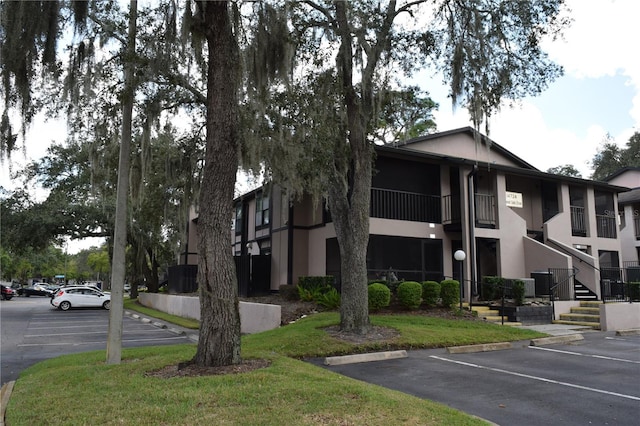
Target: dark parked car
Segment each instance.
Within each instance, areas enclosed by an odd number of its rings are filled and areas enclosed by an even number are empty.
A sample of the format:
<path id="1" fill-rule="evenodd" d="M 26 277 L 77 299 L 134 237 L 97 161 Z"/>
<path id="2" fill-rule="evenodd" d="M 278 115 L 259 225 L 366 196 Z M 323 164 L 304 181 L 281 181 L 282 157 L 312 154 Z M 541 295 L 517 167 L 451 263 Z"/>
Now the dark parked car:
<path id="1" fill-rule="evenodd" d="M 2 299 L 7 300 L 11 300 L 11 298 L 15 295 L 15 291 L 10 287 L 3 285 L 1 285 L 1 293 Z"/>
<path id="2" fill-rule="evenodd" d="M 18 289 L 18 295 L 27 297 L 34 296 L 41 296 L 52 297 L 53 292 L 47 288 L 46 288 L 45 284 L 35 284 L 30 287 L 25 287 Z"/>

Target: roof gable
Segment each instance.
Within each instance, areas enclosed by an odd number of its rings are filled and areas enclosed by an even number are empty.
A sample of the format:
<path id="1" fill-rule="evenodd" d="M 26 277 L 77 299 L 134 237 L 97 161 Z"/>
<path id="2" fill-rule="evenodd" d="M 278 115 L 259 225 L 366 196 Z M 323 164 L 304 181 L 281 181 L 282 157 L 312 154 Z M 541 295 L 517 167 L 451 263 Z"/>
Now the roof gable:
<path id="1" fill-rule="evenodd" d="M 399 145 L 398 148 L 404 148 L 427 153 L 432 153 L 448 157 L 453 157 L 491 164 L 496 164 L 533 170 L 538 170 L 538 169 L 496 143 L 486 136 L 481 134 L 471 127 L 467 127 L 429 135 L 412 139 L 403 144 Z"/>

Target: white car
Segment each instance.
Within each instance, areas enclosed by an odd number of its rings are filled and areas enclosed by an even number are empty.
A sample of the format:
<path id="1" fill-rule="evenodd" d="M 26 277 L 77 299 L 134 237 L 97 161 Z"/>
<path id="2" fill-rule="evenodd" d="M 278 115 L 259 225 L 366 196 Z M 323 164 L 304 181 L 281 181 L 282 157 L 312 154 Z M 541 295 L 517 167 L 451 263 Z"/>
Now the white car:
<path id="1" fill-rule="evenodd" d="M 60 309 L 66 311 L 72 308 L 89 307 L 101 307 L 105 309 L 110 309 L 110 294 L 102 292 L 94 288 L 86 286 L 73 286 L 60 288 L 59 290 L 51 300 L 51 304 L 55 307 Z"/>

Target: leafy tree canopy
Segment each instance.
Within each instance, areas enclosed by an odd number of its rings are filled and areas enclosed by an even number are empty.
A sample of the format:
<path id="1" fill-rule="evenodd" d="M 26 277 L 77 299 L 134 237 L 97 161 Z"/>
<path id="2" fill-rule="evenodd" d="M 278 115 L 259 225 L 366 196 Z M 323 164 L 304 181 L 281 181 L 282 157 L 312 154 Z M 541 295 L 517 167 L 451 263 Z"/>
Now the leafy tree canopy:
<path id="1" fill-rule="evenodd" d="M 614 143 L 611 136 L 607 135 L 600 148 L 593 158 L 592 163 L 593 173 L 591 177 L 594 180 L 603 180 L 610 175 L 622 168 L 629 167 L 640 167 L 640 132 L 635 132 L 629 139 L 625 148 L 621 148 Z"/>
<path id="2" fill-rule="evenodd" d="M 558 166 L 547 169 L 547 173 L 555 174 L 560 175 L 571 177 L 582 178 L 581 174 L 573 165 L 569 164 Z"/>

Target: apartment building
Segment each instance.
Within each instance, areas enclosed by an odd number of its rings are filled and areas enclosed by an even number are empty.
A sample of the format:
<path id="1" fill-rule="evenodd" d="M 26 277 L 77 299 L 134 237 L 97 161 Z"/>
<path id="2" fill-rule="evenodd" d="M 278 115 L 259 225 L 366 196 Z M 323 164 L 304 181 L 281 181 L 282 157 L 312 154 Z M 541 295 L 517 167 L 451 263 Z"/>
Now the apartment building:
<path id="1" fill-rule="evenodd" d="M 623 268 L 621 233 L 619 223 L 618 194 L 629 189 L 615 184 L 554 175 L 542 172 L 472 128 L 468 127 L 416 138 L 398 146 L 377 146 L 372 185 L 370 216 L 370 237 L 367 255 L 368 278 L 374 279 L 392 273 L 400 279 L 421 281 L 463 277 L 465 299 L 479 293 L 482 276 L 498 276 L 509 278 L 545 277 L 556 298 L 572 301 L 583 293 L 592 298 L 600 298 L 602 271 Z M 235 199 L 235 216 L 231 233 L 231 246 L 237 263 L 240 295 L 249 295 L 275 291 L 283 284 L 296 284 L 299 276 L 334 275 L 340 283 L 340 256 L 331 216 L 322 204 L 314 205 L 310 196 L 292 204 L 277 186 L 267 185 Z M 463 250 L 467 257 L 461 262 L 454 259 L 456 250 Z M 190 230 L 198 231 L 195 222 Z"/>

